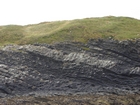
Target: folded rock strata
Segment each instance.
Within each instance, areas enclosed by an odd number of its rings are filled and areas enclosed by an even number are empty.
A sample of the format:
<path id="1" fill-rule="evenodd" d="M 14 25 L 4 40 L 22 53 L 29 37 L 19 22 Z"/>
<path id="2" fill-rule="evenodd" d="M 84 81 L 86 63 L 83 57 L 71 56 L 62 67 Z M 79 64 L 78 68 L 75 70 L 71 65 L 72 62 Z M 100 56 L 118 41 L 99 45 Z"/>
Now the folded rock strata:
<path id="1" fill-rule="evenodd" d="M 140 40 L 132 41 L 117 41 L 112 39 L 108 39 L 104 40 L 100 39 L 98 40 L 90 40 L 87 44 L 72 42 L 59 43 L 52 45 L 44 44 L 22 45 L 23 46 L 17 45 L 8 45 L 4 47 L 0 48 L 0 97 L 3 97 L 19 95 L 39 95 L 60 94 L 73 94 L 77 93 L 78 94 L 87 93 L 120 94 L 130 94 L 128 93 L 139 94 L 140 92 Z"/>

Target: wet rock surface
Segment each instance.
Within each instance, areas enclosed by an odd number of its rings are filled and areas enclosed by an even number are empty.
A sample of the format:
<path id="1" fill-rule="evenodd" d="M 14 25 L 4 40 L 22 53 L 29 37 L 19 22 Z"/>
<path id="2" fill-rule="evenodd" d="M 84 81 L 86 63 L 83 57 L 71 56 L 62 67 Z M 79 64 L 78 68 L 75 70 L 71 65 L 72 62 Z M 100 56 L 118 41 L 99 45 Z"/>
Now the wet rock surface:
<path id="1" fill-rule="evenodd" d="M 86 94 L 90 93 L 97 94 L 112 94 L 119 95 L 124 94 L 122 95 L 129 94 L 140 94 L 140 40 L 134 41 L 117 41 L 112 39 L 104 40 L 100 39 L 98 40 L 90 40 L 87 44 L 67 42 L 63 43 L 59 43 L 54 45 L 41 44 L 25 45 L 21 46 L 17 45 L 8 45 L 0 49 L 0 97 L 4 97 L 22 95 L 36 95 L 41 96 L 61 94 L 61 95 L 66 94 Z"/>

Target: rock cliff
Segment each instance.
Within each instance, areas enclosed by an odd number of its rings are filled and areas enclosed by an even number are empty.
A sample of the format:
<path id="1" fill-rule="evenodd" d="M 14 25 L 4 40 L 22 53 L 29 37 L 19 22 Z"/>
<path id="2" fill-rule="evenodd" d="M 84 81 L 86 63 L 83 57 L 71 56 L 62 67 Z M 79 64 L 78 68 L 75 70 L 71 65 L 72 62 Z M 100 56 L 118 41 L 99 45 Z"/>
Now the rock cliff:
<path id="1" fill-rule="evenodd" d="M 104 40 L 99 38 L 98 40 L 91 40 L 86 43 L 87 44 L 72 42 L 59 43 L 52 45 L 44 44 L 22 45 L 8 45 L 0 48 L 0 97 L 14 96 L 19 95 L 38 95 L 45 96 L 51 94 L 82 94 L 86 93 L 101 94 L 140 94 L 140 40 L 132 41 L 120 41 L 109 39 Z"/>

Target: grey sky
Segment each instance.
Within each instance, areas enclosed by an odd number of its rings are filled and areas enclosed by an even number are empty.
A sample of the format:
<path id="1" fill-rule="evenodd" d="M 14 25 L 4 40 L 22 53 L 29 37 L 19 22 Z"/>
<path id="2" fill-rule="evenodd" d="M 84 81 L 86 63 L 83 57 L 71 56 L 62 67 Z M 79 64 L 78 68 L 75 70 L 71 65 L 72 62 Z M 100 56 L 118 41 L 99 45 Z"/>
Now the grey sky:
<path id="1" fill-rule="evenodd" d="M 0 0 L 0 25 L 15 24 L 21 25 L 32 24 L 38 23 L 46 21 L 66 20 L 85 18 L 90 17 L 94 17 L 111 16 L 109 15 L 116 16 L 124 16 L 131 17 L 135 18 L 140 19 L 140 15 L 139 13 L 140 9 L 139 2 L 138 0 Z"/>

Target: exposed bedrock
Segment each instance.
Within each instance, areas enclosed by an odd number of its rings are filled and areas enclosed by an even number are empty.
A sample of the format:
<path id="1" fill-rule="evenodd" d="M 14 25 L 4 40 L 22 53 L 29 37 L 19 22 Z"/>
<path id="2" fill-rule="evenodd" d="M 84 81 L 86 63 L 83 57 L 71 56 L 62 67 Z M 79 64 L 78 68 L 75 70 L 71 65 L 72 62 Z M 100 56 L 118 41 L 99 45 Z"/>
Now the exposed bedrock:
<path id="1" fill-rule="evenodd" d="M 125 94 L 129 93 L 140 94 L 140 40 L 134 41 L 117 41 L 112 39 L 106 40 L 98 39 L 100 40 L 90 40 L 87 44 L 67 42 L 63 43 L 60 43 L 53 45 L 42 44 L 26 45 L 21 46 L 17 45 L 8 45 L 1 48 L 0 53 L 0 97 L 12 96 L 17 95 L 29 95 L 33 94 L 38 95 L 59 94 L 88 93 L 98 93 L 121 94 Z"/>

